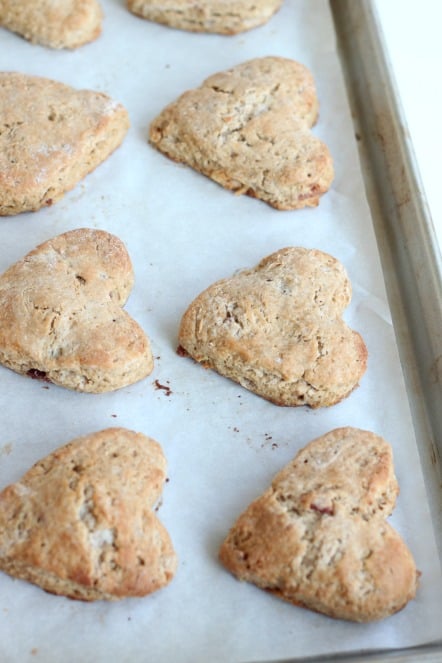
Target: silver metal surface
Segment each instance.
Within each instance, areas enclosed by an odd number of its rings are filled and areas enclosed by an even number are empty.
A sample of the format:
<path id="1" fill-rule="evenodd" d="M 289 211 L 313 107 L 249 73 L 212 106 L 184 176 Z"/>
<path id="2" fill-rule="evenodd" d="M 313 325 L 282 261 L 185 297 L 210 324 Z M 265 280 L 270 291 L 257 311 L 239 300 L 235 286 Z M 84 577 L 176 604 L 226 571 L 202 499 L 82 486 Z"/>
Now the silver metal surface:
<path id="1" fill-rule="evenodd" d="M 280 660 L 262 661 L 259 663 L 328 663 L 361 663 L 367 661 L 367 663 L 409 663 L 413 662 L 420 663 L 440 663 L 442 660 L 442 654 L 441 643 L 429 643 L 420 647 L 415 647 L 402 649 L 359 651 L 361 652 L 348 652 L 340 654 L 332 654 L 319 657 L 306 657 Z"/>

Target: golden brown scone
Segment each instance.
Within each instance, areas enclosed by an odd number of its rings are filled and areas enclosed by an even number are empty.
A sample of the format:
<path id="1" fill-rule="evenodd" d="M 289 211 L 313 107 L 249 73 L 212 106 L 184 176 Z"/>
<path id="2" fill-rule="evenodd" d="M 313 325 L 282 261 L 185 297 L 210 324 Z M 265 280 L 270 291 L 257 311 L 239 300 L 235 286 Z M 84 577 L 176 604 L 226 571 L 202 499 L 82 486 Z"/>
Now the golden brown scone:
<path id="1" fill-rule="evenodd" d="M 205 366 L 237 382 L 246 388 L 278 405 L 319 407 L 332 405 L 343 399 L 355 388 L 366 369 L 367 349 L 361 336 L 346 325 L 341 315 L 351 300 L 351 284 L 341 263 L 333 257 L 318 250 L 290 247 L 280 250 L 263 259 L 256 267 L 237 272 L 231 277 L 216 282 L 200 294 L 190 305 L 182 318 L 179 333 L 179 354 L 188 355 Z"/>
<path id="2" fill-rule="evenodd" d="M 92 0 L 0 0 L 0 25 L 20 35 L 31 42 L 56 49 L 67 48 L 75 48 L 96 39 L 101 34 L 102 12 L 99 2 Z"/>
<path id="3" fill-rule="evenodd" d="M 313 77 L 306 67 L 292 60 L 279 57 L 264 57 L 251 60 L 210 77 L 198 88 L 186 92 L 162 111 L 150 124 L 149 139 L 151 144 L 171 159 L 184 163 L 207 176 L 229 190 L 261 199 L 277 209 L 287 210 L 317 205 L 321 196 L 329 189 L 333 178 L 332 159 L 326 145 L 311 133 L 310 128 L 317 120 L 318 104 Z"/>
<path id="4" fill-rule="evenodd" d="M 6 271 L 0 278 L 0 362 L 18 373 L 46 380 L 61 386 L 80 391 L 97 393 L 118 389 L 142 379 L 152 371 L 153 362 L 149 341 L 141 327 L 122 309 L 132 288 L 134 276 L 130 258 L 123 243 L 115 236 L 103 231 L 84 228 L 67 232 L 43 243 Z"/>
<path id="5" fill-rule="evenodd" d="M 131 12 L 146 19 L 175 28 L 195 32 L 201 32 L 231 35 L 246 31 L 266 23 L 281 6 L 283 0 L 207 0 L 203 3 L 192 0 L 127 0 L 127 6 Z"/>
<path id="6" fill-rule="evenodd" d="M 394 509 L 398 488 L 394 472 L 391 447 L 380 437 L 370 432 L 352 428 L 340 428 L 332 431 L 308 444 L 274 479 L 269 489 L 249 506 L 232 527 L 220 550 L 220 560 L 238 579 L 251 582 L 292 603 L 336 618 L 362 622 L 384 618 L 403 608 L 415 596 L 419 576 L 411 553 L 399 535 L 385 520 Z"/>
<path id="7" fill-rule="evenodd" d="M 121 143 L 129 127 L 128 113 L 124 107 L 105 94 L 87 90 L 76 90 L 62 83 L 44 78 L 12 72 L 0 72 L 0 215 L 14 215 L 21 212 L 34 211 L 54 203 L 109 156 Z"/>
<path id="8" fill-rule="evenodd" d="M 7 487 L 0 493 L 0 569 L 13 576 L 36 584 L 49 592 L 87 601 L 120 599 L 131 596 L 143 596 L 159 589 L 170 582 L 176 570 L 177 560 L 169 535 L 154 513 L 153 508 L 161 494 L 166 475 L 166 462 L 160 444 L 145 435 L 121 428 L 111 428 L 78 438 L 36 463 L 18 482 Z"/>

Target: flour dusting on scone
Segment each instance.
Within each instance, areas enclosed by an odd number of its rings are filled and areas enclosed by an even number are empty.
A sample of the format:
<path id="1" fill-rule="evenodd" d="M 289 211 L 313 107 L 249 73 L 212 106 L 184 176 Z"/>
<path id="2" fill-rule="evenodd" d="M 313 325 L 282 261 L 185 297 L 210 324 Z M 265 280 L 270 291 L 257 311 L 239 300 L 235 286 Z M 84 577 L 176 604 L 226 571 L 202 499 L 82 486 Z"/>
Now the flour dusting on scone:
<path id="1" fill-rule="evenodd" d="M 366 369 L 367 350 L 361 335 L 348 327 L 342 316 L 351 299 L 351 285 L 343 265 L 335 258 L 319 250 L 289 247 L 280 250 L 263 259 L 256 267 L 240 271 L 211 285 L 191 303 L 181 320 L 178 353 L 188 355 L 203 365 L 237 382 L 251 391 L 279 405 L 319 407 L 333 405 L 349 395 L 358 384 Z"/>
<path id="2" fill-rule="evenodd" d="M 12 266 L 0 278 L 0 363 L 18 373 L 45 380 L 76 391 L 97 393 L 115 390 L 145 378 L 153 370 L 153 361 L 149 340 L 140 326 L 123 308 L 132 289 L 134 278 L 132 265 L 126 248 L 119 238 L 104 231 L 85 228 L 69 231 L 43 243 Z"/>
<path id="3" fill-rule="evenodd" d="M 0 569 L 12 576 L 31 582 L 52 593 L 86 601 L 119 599 L 145 596 L 167 585 L 176 573 L 177 560 L 168 532 L 158 519 L 154 509 L 160 497 L 166 477 L 166 460 L 159 444 L 145 435 L 121 428 L 110 428 L 75 439 L 39 461 L 16 483 L 4 488 L 0 495 Z"/>
<path id="4" fill-rule="evenodd" d="M 71 49 L 76 48 L 94 40 L 101 34 L 103 13 L 99 2 L 95 0 L 1 0 L 0 5 L 0 25 L 18 34 L 33 43 L 56 49 L 66 48 Z"/>
<path id="5" fill-rule="evenodd" d="M 289 210 L 318 205 L 321 196 L 330 188 L 333 177 L 333 162 L 327 146 L 311 133 L 311 129 L 317 118 L 318 102 L 314 80 L 309 70 L 300 63 L 282 57 L 264 57 L 248 61 L 207 78 L 200 87 L 186 92 L 162 111 L 150 124 L 149 143 L 170 158 L 187 165 L 209 177 L 222 186 L 239 194 L 246 194 L 260 199 L 279 210 Z"/>
<path id="6" fill-rule="evenodd" d="M 244 511 L 233 526 L 220 549 L 220 561 L 239 579 L 253 583 L 296 605 L 336 618 L 360 622 L 367 622 L 384 618 L 400 610 L 415 596 L 419 575 L 412 554 L 401 537 L 385 520 L 394 509 L 398 488 L 394 471 L 391 447 L 385 440 L 371 432 L 353 428 L 340 428 L 332 431 L 308 444 L 274 479 L 270 487 Z"/>
<path id="7" fill-rule="evenodd" d="M 283 0 L 207 0 L 200 2 L 193 0 L 127 0 L 128 10 L 141 17 L 173 28 L 195 32 L 215 33 L 227 35 L 237 34 L 265 24 L 281 6 Z"/>
<path id="8" fill-rule="evenodd" d="M 67 85 L 50 79 L 13 72 L 0 72 L 0 216 L 13 215 L 23 212 L 34 211 L 53 204 L 107 158 L 123 141 L 129 126 L 129 117 L 125 108 L 106 94 L 88 90 L 77 90 Z"/>

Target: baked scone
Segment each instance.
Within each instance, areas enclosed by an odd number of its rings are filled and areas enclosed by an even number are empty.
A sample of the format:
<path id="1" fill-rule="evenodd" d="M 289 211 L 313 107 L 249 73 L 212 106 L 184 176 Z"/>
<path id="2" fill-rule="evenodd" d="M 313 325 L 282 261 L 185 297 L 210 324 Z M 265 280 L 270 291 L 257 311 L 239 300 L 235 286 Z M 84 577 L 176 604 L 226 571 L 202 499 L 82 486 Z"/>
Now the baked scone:
<path id="1" fill-rule="evenodd" d="M 14 215 L 21 212 L 34 211 L 54 203 L 109 156 L 121 144 L 129 126 L 128 113 L 124 107 L 103 93 L 86 90 L 78 90 L 57 81 L 15 72 L 0 72 L 0 215 Z"/>
<path id="2" fill-rule="evenodd" d="M 222 186 L 239 194 L 246 194 L 260 199 L 277 209 L 288 210 L 317 205 L 321 196 L 329 189 L 333 178 L 333 162 L 327 146 L 310 132 L 318 113 L 318 103 L 314 80 L 309 70 L 301 64 L 290 59 L 269 56 L 248 61 L 207 78 L 199 88 L 187 91 L 164 109 L 151 123 L 149 133 L 150 144 L 170 158 L 187 165 L 209 177 Z"/>
<path id="3" fill-rule="evenodd" d="M 419 576 L 411 553 L 399 535 L 386 521 L 395 506 L 398 486 L 394 473 L 391 447 L 384 439 L 370 432 L 352 428 L 340 428 L 332 431 L 308 444 L 274 479 L 270 487 L 244 511 L 235 523 L 220 549 L 220 561 L 239 579 L 253 583 L 294 604 L 340 619 L 365 622 L 384 618 L 400 610 L 415 596 Z"/>
<path id="4" fill-rule="evenodd" d="M 100 35 L 102 26 L 102 11 L 99 2 L 95 0 L 0 0 L 0 25 L 18 34 L 33 43 L 57 49 L 78 47 L 94 40 Z"/>
<path id="5" fill-rule="evenodd" d="M 111 428 L 75 439 L 36 463 L 17 483 L 7 486 L 0 494 L 0 569 L 13 576 L 31 582 L 52 593 L 87 601 L 121 599 L 125 597 L 146 595 L 167 585 L 175 574 L 177 559 L 168 533 L 152 510 L 161 494 L 166 475 L 166 460 L 159 444 L 145 435 L 121 428 Z"/>
<path id="6" fill-rule="evenodd" d="M 283 0 L 207 0 L 201 3 L 194 0 L 127 0 L 127 6 L 131 12 L 143 18 L 175 28 L 195 32 L 201 32 L 231 35 L 246 31 L 266 23 L 281 6 Z"/>
<path id="7" fill-rule="evenodd" d="M 335 258 L 318 250 L 295 247 L 287 247 L 267 256 L 256 267 L 237 272 L 231 277 L 216 282 L 200 294 L 190 305 L 182 317 L 179 332 L 178 354 L 188 355 L 203 365 L 237 382 L 251 391 L 278 405 L 291 406 L 309 405 L 313 408 L 332 405 L 343 399 L 355 388 L 366 369 L 367 349 L 361 336 L 346 325 L 341 315 L 351 300 L 351 285 L 343 265 Z"/>
<path id="8" fill-rule="evenodd" d="M 67 232 L 45 242 L 29 253 L 0 276 L 0 363 L 19 373 L 51 382 L 78 391 L 95 393 L 115 390 L 133 383 L 147 376 L 153 370 L 153 360 L 148 338 L 141 328 L 122 307 L 125 303 L 133 286 L 134 275 L 130 258 L 124 245 L 117 237 L 104 231 L 84 228 Z"/>

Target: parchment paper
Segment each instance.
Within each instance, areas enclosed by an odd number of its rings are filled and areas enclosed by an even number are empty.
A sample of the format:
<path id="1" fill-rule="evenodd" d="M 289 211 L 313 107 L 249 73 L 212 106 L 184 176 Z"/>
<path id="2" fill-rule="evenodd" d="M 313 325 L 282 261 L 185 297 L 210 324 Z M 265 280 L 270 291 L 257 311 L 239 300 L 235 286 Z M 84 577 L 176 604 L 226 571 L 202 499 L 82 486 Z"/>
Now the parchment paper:
<path id="1" fill-rule="evenodd" d="M 0 220 L 0 267 L 2 271 L 42 241 L 70 229 L 87 226 L 114 232 L 125 242 L 134 264 L 136 283 L 126 308 L 149 334 L 156 359 L 153 374 L 140 383 L 114 393 L 102 395 L 79 394 L 24 378 L 0 366 L 0 487 L 17 480 L 36 460 L 77 436 L 115 425 L 142 431 L 160 441 L 168 460 L 169 476 L 158 515 L 169 530 L 180 560 L 176 577 L 168 587 L 148 597 L 112 603 L 86 604 L 47 594 L 35 586 L 0 575 L 0 659 L 4 662 L 24 662 L 185 661 L 254 661 L 378 647 L 398 647 L 427 642 L 441 636 L 441 574 L 421 469 L 368 206 L 364 195 L 354 135 L 335 44 L 332 22 L 326 0 L 286 0 L 280 12 L 265 26 L 239 36 L 227 37 L 180 32 L 136 18 L 127 11 L 122 0 L 102 0 L 105 16 L 102 36 L 94 43 L 73 51 L 56 51 L 33 45 L 4 30 L 0 30 L 0 68 L 51 77 L 77 87 L 104 91 L 125 104 L 131 117 L 131 128 L 122 146 L 103 164 L 52 208 Z M 377 624 L 363 625 L 341 622 L 287 604 L 250 585 L 236 581 L 217 561 L 218 547 L 239 513 L 268 486 L 273 476 L 311 439 L 344 424 L 369 429 L 385 437 L 392 444 L 401 494 L 390 522 L 401 532 L 414 554 L 422 576 L 417 598 L 398 614 Z M 369 350 L 368 370 L 356 392 L 339 405 L 320 410 L 280 408 L 265 401 L 176 353 L 179 318 L 195 296 L 215 280 L 256 264 L 263 256 L 288 245 L 319 248 L 342 260 L 353 283 L 353 299 L 345 315 L 348 324 L 362 333 Z M 315 133 L 326 141 L 334 157 L 336 174 L 332 189 L 315 209 L 281 213 L 254 199 L 236 196 L 191 170 L 170 161 L 147 145 L 147 127 L 156 114 L 184 90 L 199 85 L 206 76 L 256 56 L 283 55 L 306 63 L 316 78 L 321 109 Z"/>

